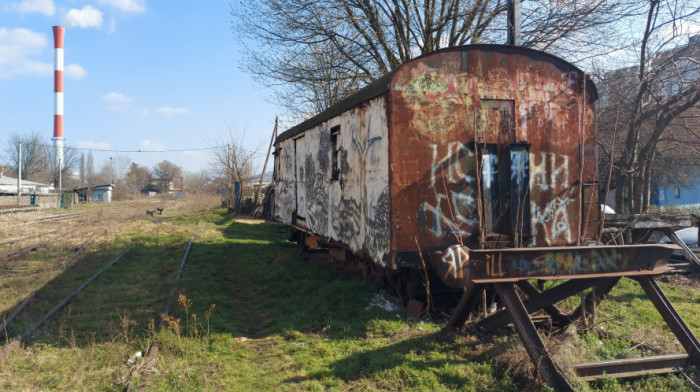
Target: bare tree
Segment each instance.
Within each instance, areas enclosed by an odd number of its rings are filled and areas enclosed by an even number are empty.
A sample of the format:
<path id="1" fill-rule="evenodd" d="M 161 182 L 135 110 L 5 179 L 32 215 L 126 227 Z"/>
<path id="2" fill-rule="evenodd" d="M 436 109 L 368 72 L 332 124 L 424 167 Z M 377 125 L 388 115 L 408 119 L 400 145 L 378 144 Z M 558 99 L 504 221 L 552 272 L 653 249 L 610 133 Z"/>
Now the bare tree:
<path id="1" fill-rule="evenodd" d="M 109 184 L 113 183 L 113 179 L 115 178 L 115 173 L 113 165 L 112 160 L 108 159 L 103 162 L 100 168 L 100 170 L 96 173 L 95 178 L 96 184 Z"/>
<path id="2" fill-rule="evenodd" d="M 51 179 L 55 186 L 59 186 L 59 175 L 63 183 L 64 181 L 66 187 L 74 185 L 78 182 L 72 180 L 73 173 L 79 162 L 79 155 L 78 150 L 70 147 L 64 147 L 63 164 L 61 170 L 60 168 L 55 148 L 50 147 L 46 149 L 48 151 L 46 165 L 47 163 L 47 169 Z"/>
<path id="3" fill-rule="evenodd" d="M 86 166 L 85 171 L 85 179 L 87 183 L 87 186 L 92 186 L 96 185 L 95 180 L 96 180 L 95 176 L 95 172 L 94 159 L 92 152 L 90 151 L 87 156 Z"/>
<path id="4" fill-rule="evenodd" d="M 186 193 L 216 193 L 217 191 L 216 187 L 212 178 L 208 170 L 201 170 L 197 172 L 186 172 L 183 174 L 184 178 L 184 187 Z"/>
<path id="5" fill-rule="evenodd" d="M 38 175 L 46 168 L 47 160 L 47 146 L 38 131 L 33 130 L 23 133 L 18 132 L 11 134 L 6 143 L 4 150 L 6 160 L 5 164 L 17 173 L 18 167 L 18 159 L 19 153 L 18 149 L 20 141 L 22 142 L 22 179 L 28 180 L 33 179 Z"/>
<path id="6" fill-rule="evenodd" d="M 642 31 L 636 31 L 636 39 L 630 47 L 637 61 L 635 66 L 605 73 L 601 78 L 601 92 L 604 96 L 600 118 L 601 143 L 604 158 L 609 162 L 612 156 L 614 162 L 613 181 L 616 190 L 615 200 L 618 211 L 638 213 L 646 211 L 650 203 L 652 179 L 664 173 L 661 163 L 679 165 L 682 161 L 690 171 L 699 161 L 696 157 L 699 150 L 697 130 L 690 127 L 683 115 L 690 110 L 697 110 L 700 100 L 700 37 L 696 36 L 689 41 L 683 30 L 690 24 L 699 23 L 700 5 L 690 0 L 649 0 Z M 618 144 L 613 153 L 611 146 L 612 132 L 617 134 Z M 673 167 L 668 173 L 683 175 L 682 165 Z M 690 160 L 683 160 L 684 155 Z"/>
<path id="7" fill-rule="evenodd" d="M 228 206 L 232 205 L 232 196 L 234 192 L 234 183 L 238 181 L 244 184 L 251 184 L 254 179 L 255 162 L 255 158 L 258 153 L 259 147 L 249 149 L 244 146 L 244 142 L 245 131 L 238 132 L 229 127 L 228 133 L 210 141 L 211 151 L 210 172 L 214 182 L 218 188 L 226 191 Z"/>
<path id="8" fill-rule="evenodd" d="M 151 186 L 151 174 L 149 170 L 146 166 L 141 166 L 135 163 L 131 163 L 129 170 L 125 177 L 124 181 L 126 185 L 129 189 L 136 190 L 142 192 L 146 192 L 150 190 Z"/>
<path id="9" fill-rule="evenodd" d="M 111 158 L 111 164 L 114 176 L 114 183 L 119 184 L 123 182 L 126 176 L 129 172 L 132 162 L 130 157 L 127 155 L 118 154 Z"/>
<path id="10" fill-rule="evenodd" d="M 413 58 L 440 48 L 469 44 L 505 42 L 506 0 L 331 0 L 290 1 L 286 0 L 261 0 L 254 6 L 240 0 L 232 5 L 233 31 L 245 43 L 244 69 L 265 85 L 275 88 L 277 101 L 295 113 L 308 113 L 325 109 L 342 97 Z M 592 0 L 583 2 L 575 0 L 531 0 L 523 5 L 522 40 L 524 46 L 581 54 L 581 58 L 608 50 L 612 39 L 600 40 L 601 32 L 625 16 L 639 12 L 639 0 Z"/>
<path id="11" fill-rule="evenodd" d="M 80 158 L 80 166 L 79 173 L 80 183 L 80 187 L 83 187 L 85 183 L 85 168 L 86 170 L 85 163 L 85 154 L 81 151 Z"/>
<path id="12" fill-rule="evenodd" d="M 167 192 L 170 190 L 170 186 L 173 181 L 177 179 L 181 176 L 182 171 L 180 167 L 166 160 L 163 160 L 154 167 L 152 172 L 155 178 L 159 183 L 159 191 L 163 192 Z"/>

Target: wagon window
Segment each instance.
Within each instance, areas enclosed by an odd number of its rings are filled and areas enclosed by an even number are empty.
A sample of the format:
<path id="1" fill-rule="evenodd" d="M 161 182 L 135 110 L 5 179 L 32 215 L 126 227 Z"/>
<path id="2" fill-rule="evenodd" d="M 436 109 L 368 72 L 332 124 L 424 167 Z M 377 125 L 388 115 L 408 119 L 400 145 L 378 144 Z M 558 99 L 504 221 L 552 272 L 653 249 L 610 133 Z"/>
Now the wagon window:
<path id="1" fill-rule="evenodd" d="M 513 226 L 513 233 L 521 235 L 530 235 L 529 178 L 529 153 L 530 143 L 525 142 L 523 143 L 514 143 L 510 145 L 510 203 L 511 223 Z"/>
<path id="2" fill-rule="evenodd" d="M 340 126 L 336 126 L 331 129 L 330 136 L 331 142 L 332 158 L 331 175 L 330 181 L 336 181 L 340 178 L 339 159 L 339 140 Z"/>

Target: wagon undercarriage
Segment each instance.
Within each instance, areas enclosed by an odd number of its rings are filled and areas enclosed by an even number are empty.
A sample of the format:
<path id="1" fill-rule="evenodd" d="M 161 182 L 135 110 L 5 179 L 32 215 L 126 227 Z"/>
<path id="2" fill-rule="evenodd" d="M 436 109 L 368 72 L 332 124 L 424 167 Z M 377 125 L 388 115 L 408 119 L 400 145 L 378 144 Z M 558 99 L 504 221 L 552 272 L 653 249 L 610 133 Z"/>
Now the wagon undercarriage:
<path id="1" fill-rule="evenodd" d="M 572 366 L 576 375 L 589 382 L 605 377 L 626 378 L 643 375 L 675 372 L 692 364 L 700 364 L 700 344 L 656 282 L 656 277 L 673 269 L 667 262 L 676 247 L 667 245 L 588 246 L 568 247 L 485 249 L 472 250 L 456 244 L 441 252 L 434 252 L 426 256 L 438 277 L 450 288 L 456 289 L 453 295 L 462 295 L 444 329 L 449 330 L 460 329 L 476 313 L 483 312 L 473 325 L 477 330 L 488 333 L 512 324 L 522 341 L 540 377 L 556 391 L 574 391 L 561 369 L 547 351 L 533 319 L 535 313 L 544 312 L 548 317 L 550 326 L 560 330 L 584 318 L 595 318 L 596 308 L 623 276 L 637 281 L 687 353 L 659 355 L 606 361 L 581 363 Z M 335 247 L 314 235 L 297 231 L 297 240 L 308 246 L 326 248 L 332 257 L 345 260 L 348 254 L 344 249 Z M 570 297 L 581 297 L 584 291 L 591 289 L 574 311 L 567 313 L 556 307 L 558 303 Z M 502 309 L 489 315 L 486 313 L 488 292 L 497 295 Z M 544 281 L 561 281 L 556 285 L 544 290 Z"/>

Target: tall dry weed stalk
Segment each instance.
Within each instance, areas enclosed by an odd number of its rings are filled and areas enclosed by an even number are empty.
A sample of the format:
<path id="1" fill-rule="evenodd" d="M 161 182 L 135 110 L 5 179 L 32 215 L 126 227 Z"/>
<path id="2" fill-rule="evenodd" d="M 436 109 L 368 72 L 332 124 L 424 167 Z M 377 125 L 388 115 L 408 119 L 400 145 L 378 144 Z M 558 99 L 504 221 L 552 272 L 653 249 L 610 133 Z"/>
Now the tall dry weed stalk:
<path id="1" fill-rule="evenodd" d="M 179 344 L 181 341 L 181 336 L 180 319 L 177 319 L 172 316 L 165 314 L 161 314 L 161 317 L 166 327 L 167 328 L 173 331 L 177 337 Z"/>
<path id="2" fill-rule="evenodd" d="M 136 325 L 136 321 L 132 319 L 126 311 L 121 315 L 118 310 L 117 314 L 119 318 L 119 326 L 118 333 L 121 340 L 129 347 L 132 342 L 132 327 Z"/>

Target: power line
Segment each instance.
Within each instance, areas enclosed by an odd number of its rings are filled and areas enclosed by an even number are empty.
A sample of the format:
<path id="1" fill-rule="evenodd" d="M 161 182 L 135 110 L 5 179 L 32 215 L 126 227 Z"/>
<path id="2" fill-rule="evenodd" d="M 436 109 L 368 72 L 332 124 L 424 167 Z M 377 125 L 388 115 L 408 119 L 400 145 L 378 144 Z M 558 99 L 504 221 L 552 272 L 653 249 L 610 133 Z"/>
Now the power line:
<path id="1" fill-rule="evenodd" d="M 180 149 L 151 150 L 140 149 L 138 150 L 128 150 L 110 149 L 92 148 L 88 148 L 72 147 L 66 146 L 65 149 L 70 149 L 80 151 L 108 152 L 136 153 L 152 153 L 175 152 L 200 151 L 207 150 L 211 150 L 224 147 L 225 146 L 218 146 L 198 148 Z M 38 146 L 49 147 L 53 147 L 53 144 L 35 143 L 25 143 Z"/>
<path id="2" fill-rule="evenodd" d="M 79 151 L 104 152 L 133 153 L 157 153 L 180 152 L 191 152 L 198 151 L 213 150 L 221 148 L 226 148 L 226 145 L 220 145 L 218 146 L 205 147 L 199 148 L 177 149 L 153 150 L 146 150 L 142 149 L 136 150 L 103 149 L 97 148 L 88 148 L 72 147 L 66 146 L 63 148 Z M 33 145 L 47 147 L 53 147 L 53 144 L 35 143 L 25 143 L 28 145 Z M 260 153 L 243 149 L 247 152 L 252 153 L 255 155 L 263 155 Z"/>

